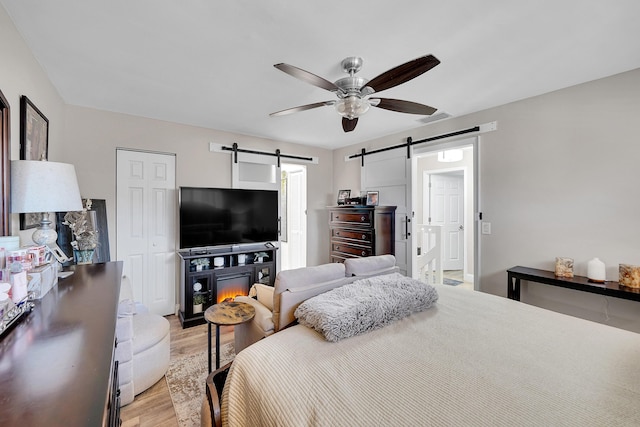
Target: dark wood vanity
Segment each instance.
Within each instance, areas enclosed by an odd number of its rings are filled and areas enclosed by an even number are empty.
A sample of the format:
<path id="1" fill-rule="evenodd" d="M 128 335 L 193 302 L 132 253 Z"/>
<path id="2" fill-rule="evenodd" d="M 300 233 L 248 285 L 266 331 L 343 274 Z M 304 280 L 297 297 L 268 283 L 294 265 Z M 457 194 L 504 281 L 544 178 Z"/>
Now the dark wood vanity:
<path id="1" fill-rule="evenodd" d="M 105 263 L 76 266 L 74 274 L 62 280 L 40 300 L 36 300 L 34 309 L 0 341 L 0 425 L 4 427 L 15 426 L 25 427 L 32 426 L 120 426 L 117 384 L 117 369 L 114 361 L 115 331 L 122 267 L 122 262 Z"/>

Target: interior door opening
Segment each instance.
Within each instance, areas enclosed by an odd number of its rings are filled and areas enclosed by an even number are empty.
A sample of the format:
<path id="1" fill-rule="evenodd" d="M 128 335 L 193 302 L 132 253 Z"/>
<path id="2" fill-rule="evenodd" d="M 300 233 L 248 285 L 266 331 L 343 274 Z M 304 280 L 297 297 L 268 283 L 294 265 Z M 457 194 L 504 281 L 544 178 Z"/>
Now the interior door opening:
<path id="1" fill-rule="evenodd" d="M 476 275 L 475 260 L 476 245 L 474 212 L 476 211 L 475 152 L 474 145 L 475 139 L 466 139 L 441 147 L 431 147 L 419 153 L 415 153 L 415 181 L 417 188 L 414 194 L 414 209 L 415 233 L 420 234 L 419 243 L 427 247 L 417 247 L 413 254 L 417 259 L 415 265 L 422 266 L 426 263 L 421 259 L 435 241 L 442 246 L 430 252 L 430 256 L 437 251 L 440 258 L 428 266 L 428 271 L 417 271 L 413 273 L 419 278 L 426 274 L 429 278 L 441 278 L 444 283 L 463 286 L 474 290 L 474 279 Z M 426 235 L 422 230 L 427 230 L 432 234 Z M 429 236 L 440 235 L 438 240 Z M 437 267 L 440 271 L 434 271 Z"/>
<path id="2" fill-rule="evenodd" d="M 280 247 L 281 269 L 285 270 L 306 267 L 307 229 L 307 203 L 306 166 L 297 164 L 283 164 L 281 168 L 281 226 Z"/>

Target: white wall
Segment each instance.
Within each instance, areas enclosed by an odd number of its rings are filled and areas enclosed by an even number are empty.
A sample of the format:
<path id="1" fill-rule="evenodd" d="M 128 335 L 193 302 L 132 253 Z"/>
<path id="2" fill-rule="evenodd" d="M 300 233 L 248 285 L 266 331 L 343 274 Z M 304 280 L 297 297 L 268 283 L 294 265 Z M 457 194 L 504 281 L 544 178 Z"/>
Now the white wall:
<path id="1" fill-rule="evenodd" d="M 344 162 L 343 157 L 367 149 L 403 143 L 409 135 L 416 140 L 497 120 L 499 130 L 483 134 L 479 146 L 480 203 L 485 220 L 492 222 L 492 235 L 481 235 L 480 290 L 506 296 L 508 268 L 518 265 L 553 270 L 555 256 L 566 256 L 575 258 L 575 274 L 586 275 L 586 262 L 596 256 L 606 263 L 608 280 L 618 280 L 617 267 L 620 262 L 640 265 L 640 169 L 637 165 L 640 154 L 637 121 L 640 116 L 640 69 L 629 72 L 465 116 L 431 124 L 413 132 L 394 135 L 335 151 L 334 194 L 340 188 L 356 188 L 359 184 L 359 162 Z M 535 284 L 524 285 L 522 301 L 640 332 L 640 306 L 634 302 Z"/>
<path id="2" fill-rule="evenodd" d="M 49 120 L 49 149 L 48 156 L 50 161 L 63 161 L 60 155 L 60 146 L 64 133 L 64 103 L 24 41 L 18 32 L 2 6 L 0 6 L 0 88 L 10 105 L 10 156 L 11 160 L 18 160 L 20 156 L 20 99 L 22 95 L 27 96 Z M 19 232 L 19 217 L 17 213 L 11 216 L 11 235 L 20 235 L 21 244 L 30 244 L 33 229 Z"/>

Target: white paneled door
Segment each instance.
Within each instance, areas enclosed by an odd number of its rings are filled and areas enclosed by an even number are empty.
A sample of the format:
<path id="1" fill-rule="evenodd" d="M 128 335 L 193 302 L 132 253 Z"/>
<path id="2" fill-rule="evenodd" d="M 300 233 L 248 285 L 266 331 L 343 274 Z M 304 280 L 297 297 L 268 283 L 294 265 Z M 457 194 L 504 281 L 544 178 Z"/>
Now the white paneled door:
<path id="1" fill-rule="evenodd" d="M 175 174 L 175 155 L 117 149 L 117 259 L 124 261 L 123 272 L 131 281 L 135 300 L 140 301 L 146 305 L 151 312 L 162 315 L 174 314 L 175 310 L 176 278 L 176 214 L 177 208 Z"/>
<path id="2" fill-rule="evenodd" d="M 464 266 L 464 184 L 462 176 L 442 174 L 430 174 L 430 181 L 430 224 L 442 226 L 443 236 L 444 257 L 442 262 L 443 270 L 462 270 Z"/>

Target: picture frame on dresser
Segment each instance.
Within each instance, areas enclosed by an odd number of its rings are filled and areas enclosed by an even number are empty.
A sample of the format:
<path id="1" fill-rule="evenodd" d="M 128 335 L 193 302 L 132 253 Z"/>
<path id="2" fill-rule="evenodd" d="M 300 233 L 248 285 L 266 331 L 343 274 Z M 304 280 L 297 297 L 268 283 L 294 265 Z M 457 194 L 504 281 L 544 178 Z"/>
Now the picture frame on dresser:
<path id="1" fill-rule="evenodd" d="M 378 206 L 379 200 L 379 192 L 377 191 L 368 191 L 367 194 L 366 205 L 369 206 Z"/>
<path id="2" fill-rule="evenodd" d="M 349 197 L 350 197 L 351 191 L 350 189 L 347 189 L 343 190 L 339 190 L 337 200 L 337 204 L 340 205 L 344 205 Z"/>

